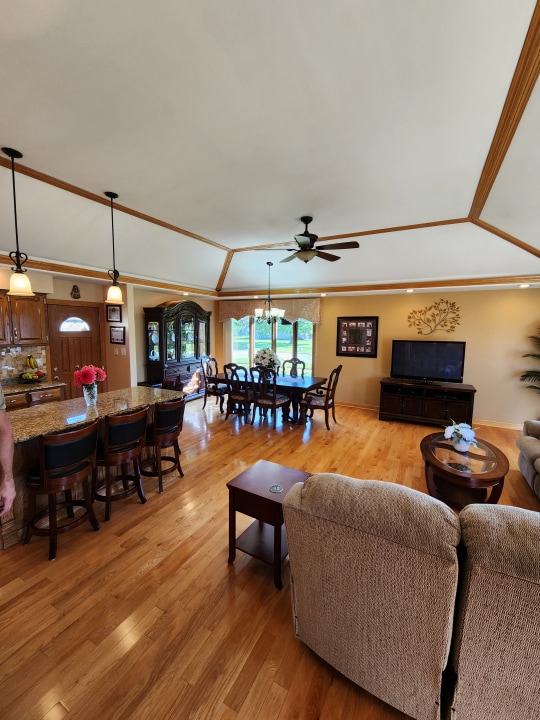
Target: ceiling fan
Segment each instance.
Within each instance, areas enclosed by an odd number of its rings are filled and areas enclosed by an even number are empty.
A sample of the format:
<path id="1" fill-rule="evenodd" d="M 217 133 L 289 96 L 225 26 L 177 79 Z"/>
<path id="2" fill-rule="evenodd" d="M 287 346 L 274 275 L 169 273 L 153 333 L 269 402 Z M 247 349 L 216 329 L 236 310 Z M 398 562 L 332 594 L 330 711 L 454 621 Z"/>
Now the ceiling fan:
<path id="1" fill-rule="evenodd" d="M 337 242 L 331 245 L 323 245 L 315 246 L 318 236 L 309 232 L 308 226 L 314 219 L 310 216 L 302 216 L 300 219 L 305 226 L 304 232 L 296 235 L 294 237 L 299 249 L 290 248 L 289 252 L 294 253 L 279 262 L 289 262 L 296 258 L 306 263 L 310 261 L 316 256 L 324 260 L 335 262 L 341 257 L 324 251 L 330 249 L 334 250 L 339 249 L 345 249 L 360 248 L 358 241 Z"/>

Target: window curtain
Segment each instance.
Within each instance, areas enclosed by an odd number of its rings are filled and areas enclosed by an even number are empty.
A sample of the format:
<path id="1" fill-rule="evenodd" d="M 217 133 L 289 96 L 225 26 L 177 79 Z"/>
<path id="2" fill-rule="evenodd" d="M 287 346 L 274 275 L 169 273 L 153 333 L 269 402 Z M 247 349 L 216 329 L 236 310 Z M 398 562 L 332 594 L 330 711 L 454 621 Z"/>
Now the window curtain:
<path id="1" fill-rule="evenodd" d="M 292 299 L 284 299 L 272 300 L 275 306 L 285 310 L 285 319 L 291 322 L 304 319 L 315 324 L 319 324 L 321 320 L 320 298 L 297 298 Z M 263 307 L 263 300 L 243 300 L 219 301 L 219 321 L 223 322 L 230 319 L 234 319 L 239 320 L 245 316 L 255 316 L 255 308 Z"/>

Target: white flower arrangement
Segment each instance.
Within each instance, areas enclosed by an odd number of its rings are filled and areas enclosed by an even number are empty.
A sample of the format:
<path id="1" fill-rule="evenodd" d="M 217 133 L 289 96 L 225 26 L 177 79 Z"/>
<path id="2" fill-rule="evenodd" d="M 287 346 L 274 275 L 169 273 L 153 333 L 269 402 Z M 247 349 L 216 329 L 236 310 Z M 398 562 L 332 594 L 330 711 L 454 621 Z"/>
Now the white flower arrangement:
<path id="1" fill-rule="evenodd" d="M 444 436 L 447 439 L 451 439 L 456 442 L 462 442 L 469 443 L 477 447 L 477 442 L 475 436 L 475 431 L 468 423 L 456 423 L 452 419 L 452 425 L 445 427 Z"/>
<path id="2" fill-rule="evenodd" d="M 254 364 L 262 365 L 266 367 L 276 368 L 281 364 L 277 355 L 270 347 L 258 350 L 254 358 Z"/>

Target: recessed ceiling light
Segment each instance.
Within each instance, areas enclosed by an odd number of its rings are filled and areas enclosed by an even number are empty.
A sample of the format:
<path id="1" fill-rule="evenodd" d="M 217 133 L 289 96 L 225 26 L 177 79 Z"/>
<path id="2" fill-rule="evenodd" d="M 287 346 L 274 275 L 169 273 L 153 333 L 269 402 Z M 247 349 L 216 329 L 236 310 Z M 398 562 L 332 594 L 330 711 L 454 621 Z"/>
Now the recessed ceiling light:
<path id="1" fill-rule="evenodd" d="M 406 289 L 406 292 L 409 293 L 413 293 L 414 291 L 414 289 L 410 288 Z"/>
<path id="2" fill-rule="evenodd" d="M 184 297 L 185 296 L 187 296 L 190 294 L 187 292 L 183 292 Z"/>
<path id="3" fill-rule="evenodd" d="M 326 297 L 326 293 L 321 293 L 321 297 Z"/>
<path id="4" fill-rule="evenodd" d="M 529 288 L 530 286 L 530 284 L 520 284 L 519 287 L 522 288 Z"/>

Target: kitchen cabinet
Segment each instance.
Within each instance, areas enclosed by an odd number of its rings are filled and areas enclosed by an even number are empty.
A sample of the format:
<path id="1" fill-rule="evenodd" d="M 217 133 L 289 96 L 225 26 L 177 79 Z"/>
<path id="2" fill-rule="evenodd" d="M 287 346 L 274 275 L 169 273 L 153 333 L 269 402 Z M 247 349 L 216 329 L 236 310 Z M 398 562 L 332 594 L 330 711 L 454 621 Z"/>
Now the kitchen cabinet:
<path id="1" fill-rule="evenodd" d="M 204 378 L 201 368 L 201 358 L 210 352 L 210 320 L 211 312 L 205 310 L 196 303 L 186 301 L 174 304 L 169 303 L 152 308 L 144 308 L 145 318 L 146 350 L 146 376 L 147 384 L 179 389 L 194 397 L 204 392 Z"/>
<path id="2" fill-rule="evenodd" d="M 0 345 L 39 345 L 48 344 L 47 313 L 46 295 L 37 293 L 33 297 L 9 296 L 6 291 L 0 291 Z"/>
<path id="3" fill-rule="evenodd" d="M 40 388 L 33 386 L 27 391 L 8 394 L 8 389 L 4 388 L 6 406 L 6 410 L 14 410 L 43 404 L 44 403 L 59 401 L 63 400 L 63 386 L 59 386 Z"/>

